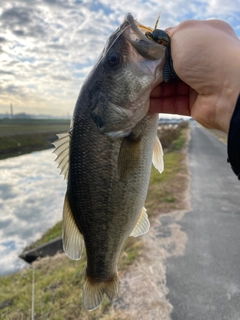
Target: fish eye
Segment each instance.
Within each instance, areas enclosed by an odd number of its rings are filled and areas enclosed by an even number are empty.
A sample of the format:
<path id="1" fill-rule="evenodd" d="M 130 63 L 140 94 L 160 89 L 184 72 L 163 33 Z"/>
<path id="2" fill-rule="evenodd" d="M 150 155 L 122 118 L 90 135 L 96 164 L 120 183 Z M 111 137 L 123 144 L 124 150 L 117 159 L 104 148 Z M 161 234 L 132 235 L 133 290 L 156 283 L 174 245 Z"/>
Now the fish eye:
<path id="1" fill-rule="evenodd" d="M 120 61 L 120 57 L 121 57 L 119 52 L 115 51 L 117 52 L 110 52 L 108 55 L 106 60 L 109 65 L 109 66 L 114 67 L 118 65 Z"/>

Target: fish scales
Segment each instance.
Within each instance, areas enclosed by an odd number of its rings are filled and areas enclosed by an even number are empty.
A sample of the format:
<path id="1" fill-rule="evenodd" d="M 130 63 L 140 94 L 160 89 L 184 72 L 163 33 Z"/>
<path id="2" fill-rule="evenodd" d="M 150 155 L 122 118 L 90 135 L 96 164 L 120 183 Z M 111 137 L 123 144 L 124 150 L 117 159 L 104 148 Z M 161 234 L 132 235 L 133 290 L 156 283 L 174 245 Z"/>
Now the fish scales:
<path id="1" fill-rule="evenodd" d="M 88 254 L 88 265 L 87 274 L 92 278 L 104 281 L 113 276 L 116 272 L 116 263 L 110 263 L 109 259 L 116 261 L 123 244 L 135 225 L 145 201 L 149 181 L 151 166 L 153 145 L 156 134 L 156 129 L 158 121 L 158 115 L 148 115 L 132 130 L 134 134 L 141 136 L 142 148 L 138 164 L 126 179 L 119 177 L 118 170 L 118 159 L 123 139 L 113 140 L 105 135 L 100 135 L 94 122 L 89 115 L 89 110 L 87 105 L 84 112 L 82 109 L 81 117 L 74 121 L 74 127 L 71 134 L 71 145 L 75 147 L 70 148 L 69 180 L 67 189 L 70 205 L 77 224 L 83 235 L 85 240 L 85 244 Z M 79 101 L 79 105 L 83 109 L 85 98 L 83 95 L 83 102 Z M 101 275 L 98 269 L 102 270 Z M 92 230 L 91 234 L 88 230 Z"/>
<path id="2" fill-rule="evenodd" d="M 146 37 L 129 13 L 122 24 L 109 38 L 99 59 L 82 86 L 76 105 L 69 133 L 58 135 L 60 139 L 55 142 L 57 160 L 67 182 L 67 190 L 65 198 L 63 213 L 63 249 L 71 259 L 80 259 L 84 243 L 86 248 L 87 262 L 85 281 L 83 291 L 83 303 L 88 310 L 92 310 L 99 306 L 105 293 L 111 301 L 117 298 L 119 281 L 117 270 L 118 259 L 124 242 L 130 235 L 137 236 L 147 233 L 149 227 L 149 223 L 144 205 L 147 193 L 152 162 L 161 173 L 163 169 L 163 155 L 161 145 L 157 137 L 158 114 L 148 114 L 150 91 L 164 79 L 162 73 L 165 56 L 165 48 L 153 42 Z"/>

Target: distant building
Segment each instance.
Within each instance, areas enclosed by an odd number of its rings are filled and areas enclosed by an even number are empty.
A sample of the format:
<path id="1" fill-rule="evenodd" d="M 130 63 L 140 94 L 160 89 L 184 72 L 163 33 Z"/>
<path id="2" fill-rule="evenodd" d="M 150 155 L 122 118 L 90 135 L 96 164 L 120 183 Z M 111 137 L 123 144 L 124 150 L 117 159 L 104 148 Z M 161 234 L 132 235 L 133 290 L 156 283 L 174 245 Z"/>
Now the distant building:
<path id="1" fill-rule="evenodd" d="M 159 122 L 158 120 L 159 125 L 164 124 L 178 124 L 186 120 L 182 118 L 159 118 Z"/>
<path id="2" fill-rule="evenodd" d="M 10 117 L 9 113 L 3 113 L 5 114 L 0 114 L 0 119 L 9 119 Z"/>
<path id="3" fill-rule="evenodd" d="M 14 115 L 13 114 L 13 119 L 28 119 L 32 118 L 29 114 L 23 113 L 19 113 Z"/>

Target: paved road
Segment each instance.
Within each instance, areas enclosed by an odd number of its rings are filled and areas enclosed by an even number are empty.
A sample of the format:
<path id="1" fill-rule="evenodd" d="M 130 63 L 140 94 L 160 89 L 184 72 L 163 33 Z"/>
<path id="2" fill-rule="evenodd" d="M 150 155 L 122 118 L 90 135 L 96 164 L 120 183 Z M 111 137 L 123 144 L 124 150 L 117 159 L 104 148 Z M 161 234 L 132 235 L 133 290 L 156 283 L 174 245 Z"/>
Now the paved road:
<path id="1" fill-rule="evenodd" d="M 190 187 L 191 193 L 191 212 L 186 213 L 184 217 L 179 223 L 188 237 L 184 256 L 169 259 L 167 263 L 167 285 L 170 291 L 168 298 L 173 307 L 172 320 L 240 320 L 240 182 L 233 174 L 227 161 L 227 155 L 226 146 L 206 130 L 196 124 L 192 124 L 189 151 L 189 160 L 191 179 Z"/>

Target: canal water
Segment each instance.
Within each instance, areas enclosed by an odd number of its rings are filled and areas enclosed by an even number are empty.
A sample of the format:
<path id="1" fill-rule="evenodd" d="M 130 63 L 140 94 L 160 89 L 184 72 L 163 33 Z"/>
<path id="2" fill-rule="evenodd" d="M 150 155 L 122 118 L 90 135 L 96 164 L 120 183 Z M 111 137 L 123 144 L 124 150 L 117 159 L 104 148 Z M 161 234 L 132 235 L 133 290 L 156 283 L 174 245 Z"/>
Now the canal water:
<path id="1" fill-rule="evenodd" d="M 18 257 L 24 248 L 32 242 L 40 238 L 42 234 L 61 220 L 64 195 L 66 190 L 66 182 L 64 181 L 59 169 L 57 169 L 57 164 L 54 160 L 56 155 L 52 154 L 52 149 L 6 159 L 0 161 L 0 275 L 12 273 L 28 265 Z"/>

